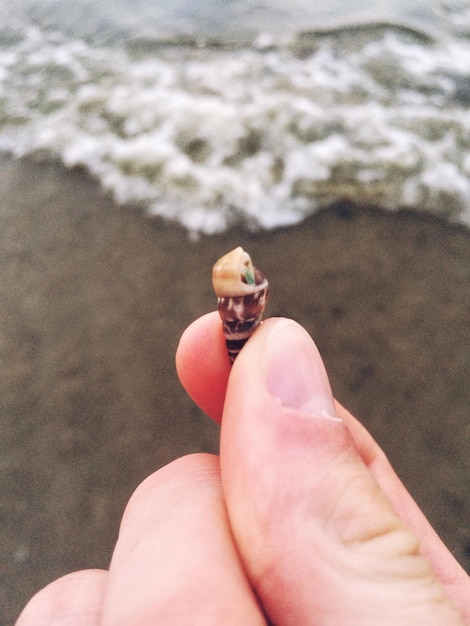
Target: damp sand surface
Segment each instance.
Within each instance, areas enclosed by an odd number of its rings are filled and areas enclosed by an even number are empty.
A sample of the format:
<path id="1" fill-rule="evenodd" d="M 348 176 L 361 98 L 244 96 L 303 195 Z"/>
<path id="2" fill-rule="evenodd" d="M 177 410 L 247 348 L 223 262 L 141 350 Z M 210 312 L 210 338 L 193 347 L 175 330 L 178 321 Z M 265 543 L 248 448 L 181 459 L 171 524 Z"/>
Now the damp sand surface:
<path id="1" fill-rule="evenodd" d="M 470 572 L 469 428 L 468 424 L 470 351 L 470 231 L 418 212 L 384 212 L 377 208 L 338 203 L 292 228 L 253 233 L 238 229 L 192 241 L 181 227 L 146 216 L 131 207 L 119 207 L 82 171 L 67 171 L 57 164 L 5 159 L 0 160 L 0 460 L 1 559 L 0 566 L 0 625 L 11 626 L 28 598 L 43 585 L 73 569 L 108 566 L 124 504 L 140 481 L 151 472 L 183 454 L 200 451 L 218 452 L 218 428 L 192 404 L 177 380 L 173 358 L 179 338 L 187 323 L 216 306 L 209 278 L 213 261 L 235 246 L 242 245 L 270 280 L 271 294 L 267 314 L 291 316 L 303 324 L 314 337 L 325 360 L 335 395 L 372 431 L 416 500 L 464 567 Z"/>

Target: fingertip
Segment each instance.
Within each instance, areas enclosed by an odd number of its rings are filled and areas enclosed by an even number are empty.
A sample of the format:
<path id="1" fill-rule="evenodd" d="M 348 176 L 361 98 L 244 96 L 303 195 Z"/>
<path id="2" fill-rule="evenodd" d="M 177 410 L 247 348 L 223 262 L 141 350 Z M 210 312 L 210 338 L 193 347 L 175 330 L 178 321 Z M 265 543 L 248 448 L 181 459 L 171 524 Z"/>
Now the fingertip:
<path id="1" fill-rule="evenodd" d="M 185 330 L 180 339 L 176 354 L 176 367 L 178 375 L 183 386 L 189 395 L 200 407 L 204 412 L 217 422 L 221 421 L 227 383 L 231 368 L 227 353 L 219 315 L 215 312 L 211 312 L 197 319 Z"/>
<path id="2" fill-rule="evenodd" d="M 321 454 L 330 457 L 333 444 L 341 450 L 350 451 L 353 442 L 341 419 L 337 417 L 328 378 L 320 355 L 311 337 L 298 323 L 285 318 L 269 318 L 254 334 L 235 361 L 228 384 L 223 421 L 221 451 L 238 456 L 242 449 L 260 448 L 250 459 L 266 455 L 265 463 L 279 469 L 278 465 L 280 458 L 288 459 L 292 455 L 292 464 L 283 470 L 295 469 L 315 445 L 317 457 Z M 269 446 L 264 445 L 269 440 Z"/>

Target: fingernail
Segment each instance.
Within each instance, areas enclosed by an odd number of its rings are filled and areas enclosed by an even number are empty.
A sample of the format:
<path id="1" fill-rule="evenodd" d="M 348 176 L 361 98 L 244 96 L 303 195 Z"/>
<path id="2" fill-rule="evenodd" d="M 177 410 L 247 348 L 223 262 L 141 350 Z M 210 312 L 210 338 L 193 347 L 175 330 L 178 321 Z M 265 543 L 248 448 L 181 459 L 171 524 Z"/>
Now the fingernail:
<path id="1" fill-rule="evenodd" d="M 293 321 L 287 320 L 279 322 L 274 326 L 268 339 L 265 358 L 267 385 L 271 395 L 279 399 L 283 406 L 297 409 L 309 414 L 337 419 L 330 384 L 321 358 L 313 341 L 305 330 Z"/>

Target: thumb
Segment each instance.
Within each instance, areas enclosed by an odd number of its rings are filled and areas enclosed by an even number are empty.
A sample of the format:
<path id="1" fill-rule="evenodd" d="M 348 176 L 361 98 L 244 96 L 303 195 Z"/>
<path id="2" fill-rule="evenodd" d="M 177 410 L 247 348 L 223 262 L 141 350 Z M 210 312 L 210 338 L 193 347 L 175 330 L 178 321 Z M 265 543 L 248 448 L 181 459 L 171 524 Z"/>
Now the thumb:
<path id="1" fill-rule="evenodd" d="M 358 453 L 348 429 L 336 415 L 327 375 L 316 347 L 306 332 L 292 320 L 272 319 L 265 322 L 249 341 L 235 362 L 229 380 L 222 422 L 221 443 L 221 471 L 230 520 L 248 575 L 269 618 L 274 624 L 346 624 L 350 625 L 419 623 L 456 625 L 462 624 L 457 613 L 420 549 L 419 540 L 402 522 Z"/>

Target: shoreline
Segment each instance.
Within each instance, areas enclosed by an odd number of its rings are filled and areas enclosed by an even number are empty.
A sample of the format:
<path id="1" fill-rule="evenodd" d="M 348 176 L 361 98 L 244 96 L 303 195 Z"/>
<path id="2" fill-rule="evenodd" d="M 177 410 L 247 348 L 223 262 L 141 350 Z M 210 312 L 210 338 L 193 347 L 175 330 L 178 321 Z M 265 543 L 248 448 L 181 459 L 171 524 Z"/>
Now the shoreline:
<path id="1" fill-rule="evenodd" d="M 34 592 L 59 575 L 81 567 L 107 567 L 122 510 L 132 491 L 146 475 L 184 453 L 200 451 L 216 452 L 218 428 L 191 404 L 177 380 L 173 358 L 179 337 L 189 321 L 216 307 L 210 279 L 212 263 L 229 249 L 241 244 L 270 280 L 271 295 L 266 316 L 283 315 L 297 319 L 312 334 L 326 362 L 335 395 L 369 428 L 386 452 L 406 486 L 461 564 L 470 572 L 470 498 L 464 477 L 470 474 L 468 451 L 470 272 L 470 229 L 431 215 L 409 211 L 394 213 L 339 203 L 290 228 L 251 233 L 240 228 L 192 241 L 182 226 L 146 216 L 134 208 L 117 206 L 84 171 L 66 171 L 58 164 L 0 158 L 1 265 L 0 292 L 2 362 L 0 380 L 2 435 L 0 442 L 4 471 L 0 479 L 4 524 L 0 623 L 9 626 Z"/>

